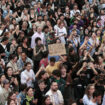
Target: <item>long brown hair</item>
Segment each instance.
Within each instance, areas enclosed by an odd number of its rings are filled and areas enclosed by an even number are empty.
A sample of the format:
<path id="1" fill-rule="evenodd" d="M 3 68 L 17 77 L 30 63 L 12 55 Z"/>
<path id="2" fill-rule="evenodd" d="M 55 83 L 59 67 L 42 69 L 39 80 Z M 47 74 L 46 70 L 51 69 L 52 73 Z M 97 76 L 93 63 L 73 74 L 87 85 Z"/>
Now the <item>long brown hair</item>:
<path id="1" fill-rule="evenodd" d="M 88 97 L 88 99 L 89 97 L 90 99 L 89 94 L 90 96 L 89 91 L 92 86 L 95 86 L 93 84 L 89 84 L 86 88 L 85 93 Z"/>

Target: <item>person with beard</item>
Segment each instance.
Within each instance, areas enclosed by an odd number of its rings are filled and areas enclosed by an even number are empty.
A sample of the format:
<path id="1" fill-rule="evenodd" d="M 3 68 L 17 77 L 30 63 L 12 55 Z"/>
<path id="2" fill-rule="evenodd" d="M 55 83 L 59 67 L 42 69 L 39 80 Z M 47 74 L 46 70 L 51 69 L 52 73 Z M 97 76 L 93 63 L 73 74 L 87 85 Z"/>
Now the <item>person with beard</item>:
<path id="1" fill-rule="evenodd" d="M 50 79 L 53 81 L 56 81 L 58 84 L 58 88 L 61 92 L 63 96 L 64 95 L 66 83 L 66 81 L 61 78 L 61 71 L 59 70 L 54 70 L 52 73 L 52 75 Z"/>
<path id="2" fill-rule="evenodd" d="M 48 95 L 49 95 L 52 103 L 55 105 L 64 105 L 64 101 L 61 91 L 58 90 L 58 86 L 57 82 L 53 82 L 52 81 L 51 86 L 50 90 L 45 94 Z"/>

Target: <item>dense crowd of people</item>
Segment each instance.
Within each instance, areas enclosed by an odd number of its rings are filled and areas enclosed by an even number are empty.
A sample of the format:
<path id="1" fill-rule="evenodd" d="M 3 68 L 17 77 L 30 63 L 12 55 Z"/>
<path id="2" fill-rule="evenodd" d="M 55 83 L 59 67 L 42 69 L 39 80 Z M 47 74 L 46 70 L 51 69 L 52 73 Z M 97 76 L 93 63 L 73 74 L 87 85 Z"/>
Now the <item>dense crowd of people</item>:
<path id="1" fill-rule="evenodd" d="M 105 88 L 105 0 L 0 0 L 0 105 L 105 105 L 105 96 L 104 92 Z M 52 56 L 49 53 L 49 45 L 54 44 L 60 44 L 60 43 L 65 45 L 66 53 L 67 54 Z"/>

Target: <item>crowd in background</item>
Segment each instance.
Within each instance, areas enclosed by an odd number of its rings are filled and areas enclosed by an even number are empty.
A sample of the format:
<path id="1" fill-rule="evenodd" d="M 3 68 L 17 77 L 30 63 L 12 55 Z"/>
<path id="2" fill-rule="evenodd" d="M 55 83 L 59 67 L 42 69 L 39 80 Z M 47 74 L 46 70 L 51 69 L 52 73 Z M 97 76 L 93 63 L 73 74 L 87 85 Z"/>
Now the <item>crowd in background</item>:
<path id="1" fill-rule="evenodd" d="M 105 105 L 105 96 L 104 92 L 105 88 L 105 0 L 0 0 L 0 105 Z M 59 43 L 65 44 L 66 54 L 62 55 L 50 56 L 48 45 L 55 44 L 61 44 Z"/>

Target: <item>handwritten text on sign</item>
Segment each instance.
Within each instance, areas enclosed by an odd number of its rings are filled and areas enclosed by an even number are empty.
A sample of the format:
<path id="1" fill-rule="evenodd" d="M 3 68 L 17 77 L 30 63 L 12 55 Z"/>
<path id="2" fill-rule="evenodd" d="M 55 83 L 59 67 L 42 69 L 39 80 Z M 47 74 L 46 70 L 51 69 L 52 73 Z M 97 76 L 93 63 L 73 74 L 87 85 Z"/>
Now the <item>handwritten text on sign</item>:
<path id="1" fill-rule="evenodd" d="M 50 56 L 54 56 L 67 54 L 66 53 L 65 45 L 61 43 L 59 44 L 54 44 L 48 45 L 49 52 Z"/>

